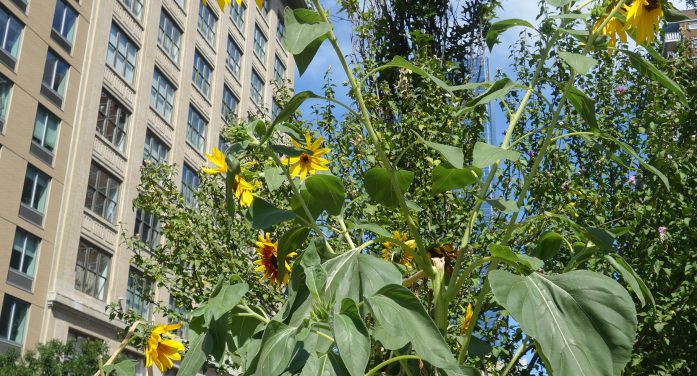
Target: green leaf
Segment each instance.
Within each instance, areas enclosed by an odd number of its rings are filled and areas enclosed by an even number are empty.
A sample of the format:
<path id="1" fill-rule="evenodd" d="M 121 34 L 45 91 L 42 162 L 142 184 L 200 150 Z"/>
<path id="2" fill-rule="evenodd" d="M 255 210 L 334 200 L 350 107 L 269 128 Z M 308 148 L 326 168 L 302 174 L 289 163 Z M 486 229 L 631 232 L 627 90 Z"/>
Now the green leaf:
<path id="1" fill-rule="evenodd" d="M 522 86 L 509 79 L 507 76 L 495 82 L 492 86 L 476 97 L 468 101 L 465 105 L 466 109 L 472 109 L 479 105 L 483 105 L 497 99 L 503 98 L 511 91 L 517 88 L 523 88 Z"/>
<path id="2" fill-rule="evenodd" d="M 334 315 L 333 326 L 333 333 L 339 353 L 344 363 L 352 376 L 362 376 L 364 372 L 370 356 L 370 342 L 368 330 L 360 315 L 358 308 L 353 300 L 349 299 L 344 299 L 341 304 L 341 308 L 340 312 Z"/>
<path id="3" fill-rule="evenodd" d="M 309 234 L 309 228 L 302 226 L 295 226 L 286 231 L 279 240 L 277 252 L 277 266 L 279 274 L 279 280 L 283 280 L 286 271 L 285 268 L 285 260 L 288 254 L 298 250 Z"/>
<path id="4" fill-rule="evenodd" d="M 664 15 L 667 22 L 678 22 L 691 20 L 691 18 L 684 13 L 673 6 L 670 2 L 666 2 L 663 6 Z"/>
<path id="5" fill-rule="evenodd" d="M 644 76 L 659 83 L 667 89 L 675 94 L 684 105 L 688 106 L 687 98 L 682 88 L 665 74 L 652 64 L 637 53 L 622 49 L 618 49 L 628 56 L 631 65 Z"/>
<path id="6" fill-rule="evenodd" d="M 284 15 L 286 30 L 282 41 L 285 48 L 293 55 L 299 70 L 299 74 L 302 75 L 314 57 L 322 42 L 326 39 L 327 35 L 332 29 L 332 25 L 323 21 L 320 15 L 315 11 L 308 9 L 297 9 L 293 10 L 286 8 Z"/>
<path id="7" fill-rule="evenodd" d="M 589 125 L 593 127 L 597 127 L 596 113 L 595 106 L 595 102 L 587 96 L 584 92 L 573 86 L 571 86 L 567 93 L 567 97 L 569 101 L 584 120 Z"/>
<path id="8" fill-rule="evenodd" d="M 316 202 L 311 194 L 305 189 L 300 189 L 300 194 L 307 206 L 313 218 L 313 220 L 319 217 L 319 215 L 323 213 L 323 208 Z M 291 202 L 290 202 L 292 211 L 296 214 L 296 216 L 303 219 L 305 224 L 307 221 L 307 216 L 301 204 L 300 200 L 297 195 L 291 196 Z"/>
<path id="9" fill-rule="evenodd" d="M 376 322 L 388 333 L 395 336 L 406 336 L 412 344 L 416 353 L 429 363 L 437 367 L 457 373 L 461 373 L 457 363 L 443 337 L 417 297 L 410 291 L 399 284 L 389 284 L 379 290 L 367 300 Z"/>
<path id="10" fill-rule="evenodd" d="M 373 200 L 388 207 L 397 207 L 399 200 L 393 189 L 386 169 L 376 167 L 368 170 L 364 175 L 364 184 L 367 192 Z M 396 172 L 398 183 L 401 189 L 402 193 L 406 193 L 414 178 L 414 173 L 406 170 L 400 170 Z"/>
<path id="11" fill-rule="evenodd" d="M 127 359 L 115 364 L 104 365 L 103 369 L 104 373 L 108 376 L 111 372 L 115 372 L 119 376 L 135 376 L 136 366 L 138 362 L 133 360 Z"/>
<path id="12" fill-rule="evenodd" d="M 254 229 L 265 229 L 270 227 L 295 218 L 295 214 L 291 211 L 277 208 L 270 203 L 258 197 L 255 197 L 247 213 L 247 218 Z"/>
<path id="13" fill-rule="evenodd" d="M 251 340 L 253 336 L 264 328 L 264 323 L 257 318 L 247 315 L 247 311 L 238 307 L 232 311 L 228 325 L 228 329 L 226 339 L 227 346 L 230 352 L 234 352 L 242 348 Z"/>
<path id="14" fill-rule="evenodd" d="M 362 224 L 363 223 L 353 224 L 353 228 L 366 230 L 370 231 L 379 236 L 388 237 L 388 238 L 392 236 L 389 232 L 382 227 L 377 224 L 372 223 L 368 223 Z"/>
<path id="15" fill-rule="evenodd" d="M 585 227 L 586 235 L 590 241 L 592 241 L 595 246 L 598 247 L 598 250 L 608 251 L 612 251 L 616 236 L 612 233 L 606 230 L 600 228 L 590 227 Z"/>
<path id="16" fill-rule="evenodd" d="M 520 325 L 524 332 L 537 340 L 544 356 L 550 362 L 546 365 L 559 375 L 620 375 L 630 358 L 636 334 L 637 320 L 633 301 L 624 288 L 612 279 L 591 271 L 574 271 L 558 275 L 546 276 L 536 273 L 525 276 L 518 276 L 503 270 L 494 270 L 489 273 L 489 280 L 496 301 L 503 306 Z"/>
<path id="17" fill-rule="evenodd" d="M 463 168 L 464 164 L 464 154 L 462 148 L 428 141 L 422 138 L 419 134 L 415 132 L 416 137 L 425 145 L 431 148 L 439 153 L 454 167 L 459 168 Z"/>
<path id="18" fill-rule="evenodd" d="M 295 147 L 283 145 L 277 145 L 273 144 L 268 146 L 276 152 L 280 154 L 285 155 L 289 157 L 297 157 L 303 154 L 313 155 L 312 151 L 306 149 L 301 147 Z"/>
<path id="19" fill-rule="evenodd" d="M 279 375 L 286 369 L 292 357 L 297 340 L 296 338 L 297 328 L 288 326 L 281 322 L 273 320 L 266 326 L 262 339 L 258 362 L 256 368 L 255 375 L 261 376 L 272 375 Z"/>
<path id="20" fill-rule="evenodd" d="M 485 201 L 495 209 L 500 211 L 505 214 L 507 213 L 519 211 L 520 209 L 517 204 L 515 200 L 506 200 L 500 198 L 496 199 L 488 199 Z"/>
<path id="21" fill-rule="evenodd" d="M 520 153 L 516 151 L 508 149 L 503 149 L 499 147 L 482 142 L 476 142 L 473 152 L 473 165 L 479 168 L 486 168 L 499 160 L 506 159 L 514 161 L 518 160 L 520 157 Z"/>
<path id="22" fill-rule="evenodd" d="M 209 353 L 211 353 L 213 346 L 213 339 L 207 332 L 200 334 L 193 333 L 194 335 L 190 334 L 189 339 L 189 348 L 182 360 L 177 374 L 183 376 L 193 376 L 198 374 L 206 360 Z"/>
<path id="23" fill-rule="evenodd" d="M 520 19 L 507 19 L 492 23 L 486 36 L 486 43 L 490 51 L 492 50 L 493 46 L 499 42 L 498 39 L 499 35 L 507 30 L 512 27 L 518 26 L 522 26 L 530 28 L 535 30 L 534 26 L 527 21 Z"/>
<path id="24" fill-rule="evenodd" d="M 566 13 L 562 14 L 559 14 L 550 16 L 549 18 L 554 19 L 584 19 L 590 17 L 590 13 Z"/>
<path id="25" fill-rule="evenodd" d="M 543 260 L 547 260 L 552 258 L 558 254 L 560 250 L 563 243 L 563 237 L 557 233 L 549 231 L 543 234 L 540 238 L 538 242 L 536 256 Z"/>
<path id="26" fill-rule="evenodd" d="M 578 73 L 583 74 L 588 74 L 593 67 L 599 62 L 594 58 L 580 54 L 563 51 L 559 51 L 559 56 L 573 69 Z"/>
<path id="27" fill-rule="evenodd" d="M 305 283 L 311 294 L 316 301 L 322 301 L 323 291 L 325 287 L 327 279 L 327 273 L 321 264 L 321 260 L 317 251 L 317 242 L 320 242 L 320 246 L 323 246 L 320 239 L 315 239 L 303 253 L 300 263 L 306 274 Z"/>
<path id="28" fill-rule="evenodd" d="M 270 191 L 274 191 L 281 187 L 285 181 L 285 175 L 280 167 L 271 166 L 265 168 L 263 173 L 267 186 Z"/>
<path id="29" fill-rule="evenodd" d="M 482 173 L 481 169 L 476 167 L 456 168 L 449 168 L 439 165 L 434 168 L 432 180 L 433 180 L 432 191 L 434 195 L 456 189 L 463 188 L 478 182 Z"/>
<path id="30" fill-rule="evenodd" d="M 377 68 L 369 73 L 373 73 L 391 67 L 403 68 L 407 69 L 413 73 L 417 74 L 423 77 L 428 79 L 433 82 L 438 86 L 446 91 L 453 96 L 453 92 L 450 85 L 419 67 L 399 56 L 395 56 L 391 61 Z"/>
<path id="31" fill-rule="evenodd" d="M 224 285 L 221 289 L 219 293 L 210 298 L 208 306 L 208 312 L 215 321 L 234 308 L 239 302 L 249 289 L 248 285 L 245 282 L 232 285 Z"/>
<path id="32" fill-rule="evenodd" d="M 270 129 L 274 129 L 275 125 L 276 125 L 290 118 L 304 102 L 306 100 L 312 98 L 321 98 L 311 91 L 303 91 L 298 93 L 297 93 L 289 100 L 285 106 L 276 117 L 273 121 Z"/>
<path id="33" fill-rule="evenodd" d="M 544 265 L 544 262 L 538 258 L 531 256 L 523 254 L 516 254 L 519 259 L 527 263 L 533 271 L 541 269 Z"/>
<path id="34" fill-rule="evenodd" d="M 641 303 L 642 307 L 646 305 L 646 300 L 649 300 L 653 309 L 655 309 L 655 300 L 650 290 L 645 283 L 630 265 L 619 255 L 614 253 L 611 253 L 604 256 L 605 259 L 621 274 L 623 278 L 630 286 Z"/>
<path id="35" fill-rule="evenodd" d="M 555 7 L 560 8 L 568 4 L 574 0 L 546 0 L 546 2 Z"/>
<path id="36" fill-rule="evenodd" d="M 320 174 L 309 177 L 305 181 L 306 188 L 317 204 L 325 210 L 331 215 L 339 215 L 343 206 L 345 197 L 344 187 L 342 181 L 336 176 L 325 174 Z"/>
<path id="37" fill-rule="evenodd" d="M 521 259 L 518 256 L 510 247 L 497 244 L 490 244 L 489 250 L 492 256 L 510 263 L 522 266 L 528 270 L 532 270 L 531 266 L 528 262 Z"/>

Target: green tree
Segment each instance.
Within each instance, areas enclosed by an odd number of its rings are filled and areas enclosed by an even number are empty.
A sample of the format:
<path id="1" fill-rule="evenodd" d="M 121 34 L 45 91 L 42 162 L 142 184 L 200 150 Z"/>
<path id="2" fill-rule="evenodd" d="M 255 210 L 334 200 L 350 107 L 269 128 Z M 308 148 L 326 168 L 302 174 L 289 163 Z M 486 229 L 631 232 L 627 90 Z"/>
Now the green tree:
<path id="1" fill-rule="evenodd" d="M 99 358 L 107 359 L 107 346 L 102 340 L 85 340 L 78 343 L 73 340 L 63 343 L 57 340 L 53 340 L 46 343 L 40 344 L 33 350 L 27 351 L 24 356 L 12 350 L 4 354 L 0 354 L 0 374 L 18 376 L 38 376 L 92 375 L 99 366 Z"/>

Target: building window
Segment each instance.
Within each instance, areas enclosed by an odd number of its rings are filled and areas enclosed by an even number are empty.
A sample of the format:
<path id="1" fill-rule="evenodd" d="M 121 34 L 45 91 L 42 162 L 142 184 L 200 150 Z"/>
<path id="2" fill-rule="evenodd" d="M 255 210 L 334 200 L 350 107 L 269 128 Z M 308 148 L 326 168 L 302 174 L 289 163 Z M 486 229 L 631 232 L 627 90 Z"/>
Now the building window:
<path id="1" fill-rule="evenodd" d="M 186 139 L 194 148 L 200 152 L 202 152 L 205 150 L 206 130 L 206 122 L 201 114 L 192 107 L 190 105 L 186 134 Z"/>
<path id="2" fill-rule="evenodd" d="M 116 222 L 115 221 L 120 183 L 100 166 L 92 162 L 89 175 L 87 192 L 85 202 L 85 207 L 112 223 Z"/>
<path id="3" fill-rule="evenodd" d="M 274 78 L 276 82 L 281 86 L 284 82 L 286 69 L 284 64 L 281 61 L 278 56 L 275 56 L 274 73 Z"/>
<path id="4" fill-rule="evenodd" d="M 247 8 L 245 4 L 238 5 L 236 1 L 231 7 L 231 18 L 236 27 L 243 33 L 245 28 L 245 16 Z"/>
<path id="5" fill-rule="evenodd" d="M 136 213 L 136 218 L 134 232 L 135 236 L 139 238 L 140 241 L 154 248 L 159 242 L 159 220 L 157 216 L 149 213 L 139 208 Z"/>
<path id="6" fill-rule="evenodd" d="M 12 57 L 12 59 L 16 60 L 19 49 L 20 39 L 23 27 L 19 20 L 2 8 L 0 8 L 0 47 L 4 52 Z"/>
<path id="7" fill-rule="evenodd" d="M 43 86 L 49 89 L 61 99 L 63 98 L 67 81 L 67 77 L 69 65 L 62 59 L 49 49 L 47 55 L 42 82 Z"/>
<path id="8" fill-rule="evenodd" d="M 280 106 L 279 105 L 275 99 L 272 102 L 272 121 L 276 119 L 276 117 L 280 114 L 281 110 Z"/>
<path id="9" fill-rule="evenodd" d="M 160 114 L 167 122 L 171 121 L 174 97 L 174 85 L 167 79 L 166 79 L 159 69 L 155 68 L 153 77 L 153 81 L 151 89 L 150 103 L 150 107 Z"/>
<path id="10" fill-rule="evenodd" d="M 169 149 L 163 142 L 150 131 L 148 130 L 146 134 L 144 149 L 144 156 L 143 160 L 148 161 L 152 163 L 158 164 L 167 162 L 168 153 Z"/>
<path id="11" fill-rule="evenodd" d="M 262 6 L 263 8 L 261 12 L 263 17 L 266 19 L 268 19 L 268 14 L 270 13 L 271 7 L 271 1 L 264 1 Z"/>
<path id="12" fill-rule="evenodd" d="M 242 52 L 241 48 L 237 44 L 231 37 L 228 37 L 226 63 L 226 65 L 233 75 L 239 79 L 241 70 Z"/>
<path id="13" fill-rule="evenodd" d="M 103 89 L 101 95 L 96 129 L 97 133 L 107 139 L 118 150 L 122 151 L 125 143 L 127 124 L 131 113 L 119 102 L 113 96 Z"/>
<path id="14" fill-rule="evenodd" d="M 2 125 L 6 119 L 9 106 L 9 100 L 13 83 L 8 79 L 4 76 L 0 74 L 0 132 L 2 129 Z"/>
<path id="15" fill-rule="evenodd" d="M 80 238 L 77 256 L 75 271 L 75 289 L 103 301 L 106 299 L 106 295 L 108 283 L 108 276 L 110 260 L 111 257 L 106 253 L 94 247 Z"/>
<path id="16" fill-rule="evenodd" d="M 143 275 L 143 274 L 133 269 L 129 271 L 126 296 L 126 310 L 132 309 L 132 310 L 143 318 L 149 319 L 150 313 L 150 304 L 152 285 Z"/>
<path id="17" fill-rule="evenodd" d="M 191 206 L 196 206 L 195 190 L 199 187 L 200 179 L 196 171 L 191 168 L 188 164 L 184 163 L 183 166 L 182 177 L 182 181 L 181 192 L 184 199 L 185 203 Z"/>
<path id="18" fill-rule="evenodd" d="M 182 32 L 169 15 L 163 10 L 161 11 L 158 36 L 158 44 L 173 61 L 179 63 L 180 43 Z"/>
<path id="19" fill-rule="evenodd" d="M 138 48 L 136 46 L 124 33 L 116 24 L 112 24 L 108 43 L 107 56 L 107 62 L 127 83 L 132 83 L 135 69 Z"/>
<path id="20" fill-rule="evenodd" d="M 187 319 L 188 314 L 185 308 L 181 305 L 170 295 L 169 300 L 169 309 L 170 311 L 168 315 L 169 322 L 182 322 Z M 177 336 L 181 338 L 185 338 L 188 331 L 186 325 L 182 325 L 176 332 Z"/>
<path id="21" fill-rule="evenodd" d="M 77 354 L 82 354 L 83 343 L 88 342 L 96 342 L 96 341 L 104 343 L 104 341 L 98 338 L 93 337 L 82 333 L 70 328 L 67 336 L 66 344 L 71 344 L 73 348 Z"/>
<path id="22" fill-rule="evenodd" d="M 21 199 L 21 204 L 34 210 L 39 213 L 43 214 L 44 212 L 49 189 L 50 177 L 37 169 L 29 165 L 27 169 Z"/>
<path id="23" fill-rule="evenodd" d="M 62 36 L 67 43 L 72 46 L 77 16 L 77 12 L 63 0 L 57 0 L 52 26 L 53 30 L 58 34 Z"/>
<path id="24" fill-rule="evenodd" d="M 212 10 L 206 5 L 205 6 L 202 1 L 199 4 L 199 13 L 197 25 L 198 30 L 210 44 L 214 44 L 216 35 L 216 26 L 217 20 Z"/>
<path id="25" fill-rule="evenodd" d="M 186 9 L 186 0 L 174 0 L 182 9 Z"/>
<path id="26" fill-rule="evenodd" d="M 285 25 L 284 20 L 280 17 L 282 16 L 278 15 L 278 21 L 276 31 L 277 40 L 282 41 L 283 38 L 285 34 Z"/>
<path id="27" fill-rule="evenodd" d="M 212 68 L 205 60 L 201 55 L 198 50 L 195 50 L 194 59 L 194 63 L 192 79 L 197 88 L 199 88 L 203 94 L 208 98 L 210 94 Z"/>
<path id="28" fill-rule="evenodd" d="M 265 63 L 266 53 L 266 46 L 267 40 L 260 28 L 256 24 L 255 27 L 253 41 L 253 46 L 254 52 L 259 59 L 260 59 L 262 63 Z"/>
<path id="29" fill-rule="evenodd" d="M 2 309 L 0 313 L 0 339 L 21 345 L 23 341 L 29 307 L 29 303 L 25 302 L 21 300 L 6 294 L 4 297 Z"/>
<path id="30" fill-rule="evenodd" d="M 10 263 L 10 268 L 27 276 L 33 278 L 34 274 L 37 255 L 40 242 L 40 238 L 39 238 L 20 228 L 17 228 L 15 234 L 12 253 Z"/>
<path id="31" fill-rule="evenodd" d="M 54 151 L 56 145 L 58 126 L 59 128 L 60 119 L 51 113 L 41 105 L 38 105 L 33 134 L 32 141 L 46 150 L 52 152 Z"/>
<path id="32" fill-rule="evenodd" d="M 143 0 L 120 0 L 121 3 L 139 20 L 141 19 L 143 7 Z"/>
<path id="33" fill-rule="evenodd" d="M 251 99 L 256 105 L 261 106 L 263 102 L 264 83 L 260 76 L 253 69 L 251 80 Z"/>
<path id="34" fill-rule="evenodd" d="M 229 147 L 227 143 L 223 138 L 222 136 L 219 136 L 218 147 L 219 150 L 225 154 L 227 151 Z"/>
<path id="35" fill-rule="evenodd" d="M 229 116 L 233 116 L 237 114 L 237 109 L 239 101 L 232 91 L 225 84 L 223 88 L 222 105 L 222 114 L 223 118 L 227 118 Z"/>
<path id="36" fill-rule="evenodd" d="M 690 30 L 697 30 L 697 20 L 693 21 L 688 22 L 687 27 Z"/>

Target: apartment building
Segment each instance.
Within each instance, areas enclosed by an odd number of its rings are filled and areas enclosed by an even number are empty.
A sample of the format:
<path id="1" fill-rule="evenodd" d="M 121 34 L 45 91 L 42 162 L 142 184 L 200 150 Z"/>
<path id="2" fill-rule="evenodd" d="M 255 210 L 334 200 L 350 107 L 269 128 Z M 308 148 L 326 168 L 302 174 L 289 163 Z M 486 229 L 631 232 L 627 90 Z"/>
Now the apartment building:
<path id="1" fill-rule="evenodd" d="M 159 242 L 157 217 L 131 209 L 143 161 L 177 163 L 182 191 L 185 195 L 198 184 L 198 170 L 207 162 L 203 154 L 218 144 L 225 117 L 231 113 L 243 118 L 256 113 L 272 115 L 278 108 L 273 97 L 273 80 L 294 80 L 293 58 L 280 45 L 284 31 L 283 8 L 288 4 L 279 0 L 266 1 L 262 10 L 249 0 L 221 12 L 214 0 L 203 6 L 200 0 L 0 0 L 0 349 L 30 349 L 47 340 L 90 337 L 103 339 L 115 349 L 114 335 L 124 324 L 109 320 L 104 306 L 114 302 L 155 319 L 143 295 L 153 293 L 158 300 L 168 302 L 167 292 L 150 285 L 129 262 L 132 252 L 123 245 L 121 233 L 136 234 L 145 242 Z"/>
<path id="2" fill-rule="evenodd" d="M 697 59 L 697 9 L 690 9 L 682 11 L 689 19 L 684 21 L 667 23 L 664 29 L 664 55 L 669 58 L 674 56 L 680 44 L 686 41 L 688 44 L 690 55 L 692 59 Z"/>

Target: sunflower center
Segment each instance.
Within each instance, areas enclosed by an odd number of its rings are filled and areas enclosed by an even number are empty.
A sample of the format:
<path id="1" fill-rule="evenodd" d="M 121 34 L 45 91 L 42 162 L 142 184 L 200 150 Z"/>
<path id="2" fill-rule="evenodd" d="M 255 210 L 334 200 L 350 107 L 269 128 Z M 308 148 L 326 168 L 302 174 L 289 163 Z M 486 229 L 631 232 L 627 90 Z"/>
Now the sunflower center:
<path id="1" fill-rule="evenodd" d="M 304 164 L 310 163 L 310 156 L 306 154 L 303 153 L 300 157 L 300 162 Z"/>
<path id="2" fill-rule="evenodd" d="M 646 5 L 646 9 L 651 10 L 653 10 L 659 7 L 659 1 L 657 0 L 649 0 L 648 3 L 650 4 Z"/>
<path id="3" fill-rule="evenodd" d="M 272 254 L 270 257 L 270 260 L 272 264 L 274 267 L 277 266 L 278 262 L 277 264 L 277 258 L 276 256 Z"/>

